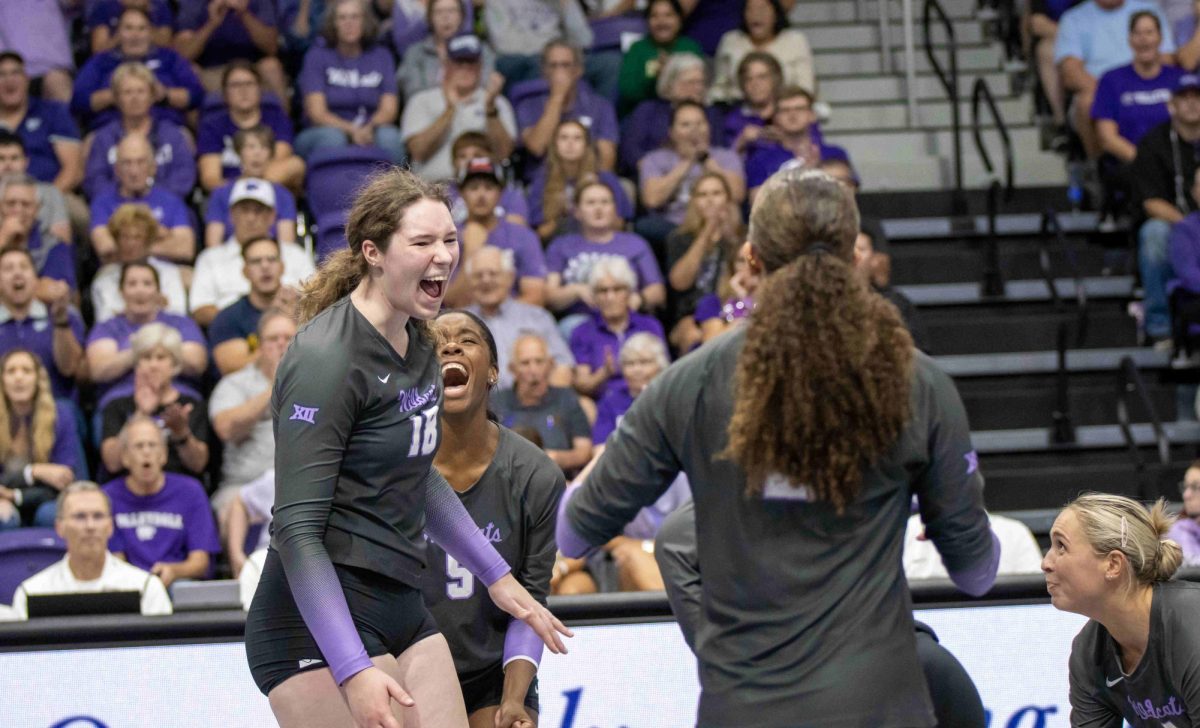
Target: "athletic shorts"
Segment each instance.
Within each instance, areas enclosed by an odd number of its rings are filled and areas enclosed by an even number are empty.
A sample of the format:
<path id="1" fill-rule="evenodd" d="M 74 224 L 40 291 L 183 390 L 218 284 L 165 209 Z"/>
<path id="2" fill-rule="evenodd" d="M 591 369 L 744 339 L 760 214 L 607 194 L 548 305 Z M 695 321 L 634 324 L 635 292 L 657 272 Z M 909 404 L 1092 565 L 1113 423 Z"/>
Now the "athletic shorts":
<path id="1" fill-rule="evenodd" d="M 473 674 L 458 674 L 468 717 L 479 709 L 501 704 L 503 695 L 504 671 L 500 664 Z M 525 696 L 524 705 L 534 712 L 539 712 L 538 683 L 535 675 Z"/>
<path id="2" fill-rule="evenodd" d="M 293 675 L 309 670 L 328 667 L 295 602 L 277 551 L 272 547 L 268 552 L 261 577 L 247 617 L 245 637 L 247 656 L 252 675 L 260 691 L 265 695 Z M 334 564 L 353 620 L 368 655 L 372 657 L 388 654 L 397 656 L 424 637 L 438 632 L 435 621 L 425 606 L 421 590 L 365 569 Z"/>

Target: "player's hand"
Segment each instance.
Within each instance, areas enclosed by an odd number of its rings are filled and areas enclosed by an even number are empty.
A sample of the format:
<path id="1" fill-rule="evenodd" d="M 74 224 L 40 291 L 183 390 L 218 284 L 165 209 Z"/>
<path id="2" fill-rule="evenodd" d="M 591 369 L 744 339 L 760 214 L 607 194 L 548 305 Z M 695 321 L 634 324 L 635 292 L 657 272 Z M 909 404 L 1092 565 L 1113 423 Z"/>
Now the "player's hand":
<path id="1" fill-rule="evenodd" d="M 413 707 L 416 703 L 393 678 L 377 667 L 370 667 L 353 675 L 340 687 L 349 708 L 357 728 L 402 728 L 392 712 L 391 703 L 392 699 L 406 707 Z"/>
<path id="2" fill-rule="evenodd" d="M 554 654 L 565 654 L 567 650 L 559 635 L 573 636 L 572 632 L 544 606 L 535 600 L 527 591 L 510 573 L 501 578 L 488 587 L 489 595 L 496 606 L 514 617 L 526 623 L 543 641 Z"/>
<path id="3" fill-rule="evenodd" d="M 536 724 L 529 715 L 524 704 L 517 702 L 502 702 L 495 716 L 495 728 L 536 728 Z"/>

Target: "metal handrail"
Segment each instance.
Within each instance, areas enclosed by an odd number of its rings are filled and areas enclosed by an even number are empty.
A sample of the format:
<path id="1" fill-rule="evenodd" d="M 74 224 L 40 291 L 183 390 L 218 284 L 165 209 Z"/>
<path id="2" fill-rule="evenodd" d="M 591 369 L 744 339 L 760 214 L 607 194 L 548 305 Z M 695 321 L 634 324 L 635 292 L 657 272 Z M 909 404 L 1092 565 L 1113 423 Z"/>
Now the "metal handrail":
<path id="1" fill-rule="evenodd" d="M 1011 138 L 1005 122 L 997 106 L 989 84 L 985 78 L 977 77 L 972 89 L 971 114 L 971 128 L 974 142 L 987 174 L 995 179 L 995 168 L 982 137 L 983 130 L 980 112 L 981 106 L 985 106 L 991 117 L 1001 141 L 1003 151 L 1005 200 L 1010 200 L 1014 191 L 1014 178 L 1015 160 Z"/>
<path id="2" fill-rule="evenodd" d="M 963 194 L 963 165 L 961 145 L 961 129 L 958 62 L 958 46 L 952 22 L 938 0 L 925 0 L 922 17 L 925 55 L 948 96 L 951 106 L 953 133 L 954 192 L 956 209 L 965 207 L 965 198 Z M 949 74 L 934 55 L 931 30 L 934 13 L 947 34 L 949 46 Z"/>
<path id="3" fill-rule="evenodd" d="M 1055 283 L 1058 277 L 1055 273 L 1050 251 L 1046 243 L 1048 238 L 1054 238 L 1056 249 L 1062 251 L 1065 259 L 1070 263 L 1070 273 L 1074 284 L 1077 321 L 1076 325 L 1075 348 L 1081 348 L 1085 345 L 1090 323 L 1088 293 L 1075 256 L 1075 251 L 1067 239 L 1058 218 L 1058 213 L 1052 208 L 1047 208 L 1042 212 L 1039 239 L 1039 264 L 1056 312 L 1065 312 L 1065 305 Z"/>
<path id="4" fill-rule="evenodd" d="M 1125 356 L 1120 362 L 1117 374 L 1117 416 L 1124 440 L 1130 451 L 1132 461 L 1139 472 L 1144 470 L 1145 465 L 1132 431 L 1132 419 L 1130 415 L 1130 395 L 1136 395 L 1149 417 L 1157 448 L 1159 464 L 1164 466 L 1170 464 L 1170 443 L 1138 368 L 1131 357 Z"/>

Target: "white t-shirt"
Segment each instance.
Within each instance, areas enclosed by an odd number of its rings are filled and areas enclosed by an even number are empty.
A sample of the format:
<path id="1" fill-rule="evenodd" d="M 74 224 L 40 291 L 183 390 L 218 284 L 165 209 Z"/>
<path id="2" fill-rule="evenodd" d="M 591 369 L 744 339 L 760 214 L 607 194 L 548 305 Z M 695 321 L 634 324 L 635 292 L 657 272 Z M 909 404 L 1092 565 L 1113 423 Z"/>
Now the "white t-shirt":
<path id="1" fill-rule="evenodd" d="M 257 478 L 267 470 L 273 468 L 275 448 L 271 411 L 268 406 L 263 416 L 241 440 L 224 440 L 222 469 L 220 487 L 241 486 Z M 256 362 L 251 362 L 244 367 L 223 377 L 214 389 L 209 401 L 209 416 L 210 422 L 223 412 L 242 405 L 270 388 L 272 384 L 261 371 Z"/>
<path id="2" fill-rule="evenodd" d="M 94 278 L 90 289 L 94 308 L 96 324 L 106 321 L 122 312 L 124 308 L 124 301 L 120 293 L 119 286 L 121 263 L 110 263 L 101 267 Z M 179 266 L 171 262 L 152 257 L 148 261 L 158 274 L 161 292 L 167 299 L 166 312 L 183 316 L 188 316 L 186 292 L 180 272 Z"/>
<path id="3" fill-rule="evenodd" d="M 455 175 L 451 153 L 453 141 L 464 132 L 471 131 L 485 132 L 487 125 L 484 89 L 477 89 L 471 98 L 456 107 L 453 119 L 440 147 L 424 162 L 411 161 L 411 168 L 413 172 L 430 181 L 442 181 L 452 179 Z M 405 142 L 431 126 L 446 109 L 446 100 L 442 89 L 438 87 L 416 93 L 405 105 L 401 120 L 401 133 Z M 514 140 L 518 134 L 514 112 L 507 99 L 501 96 L 496 98 L 495 105 L 502 126 Z"/>
<path id="4" fill-rule="evenodd" d="M 189 300 L 192 313 L 205 306 L 215 305 L 220 311 L 250 292 L 250 284 L 242 272 L 244 264 L 239 243 L 232 237 L 221 245 L 204 249 L 197 257 Z M 280 244 L 284 267 L 282 283 L 296 288 L 316 270 L 312 257 L 296 243 L 285 242 Z"/>
<path id="5" fill-rule="evenodd" d="M 1028 574 L 1041 573 L 1042 552 L 1033 534 L 1025 524 L 1018 520 L 994 514 L 989 514 L 991 528 L 1000 542 L 1001 550 L 998 574 Z M 907 521 L 903 557 L 903 566 L 907 580 L 950 578 L 935 547 L 931 540 L 917 540 L 924 530 L 919 514 L 915 514 Z"/>
<path id="6" fill-rule="evenodd" d="M 145 616 L 168 615 L 173 613 L 172 605 L 162 582 L 158 577 L 125 562 L 108 553 L 99 579 L 83 581 L 76 578 L 69 568 L 67 556 L 21 583 L 14 594 L 12 607 L 20 620 L 28 619 L 27 604 L 27 595 L 69 594 L 74 593 L 95 593 L 109 591 L 139 591 L 141 595 L 141 614 Z"/>

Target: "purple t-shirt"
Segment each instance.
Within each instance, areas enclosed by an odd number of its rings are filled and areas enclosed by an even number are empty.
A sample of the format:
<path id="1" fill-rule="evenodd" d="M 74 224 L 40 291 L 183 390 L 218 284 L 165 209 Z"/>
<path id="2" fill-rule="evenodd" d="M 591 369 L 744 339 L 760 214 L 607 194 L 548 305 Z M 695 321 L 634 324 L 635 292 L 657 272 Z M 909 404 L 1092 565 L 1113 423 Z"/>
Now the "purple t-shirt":
<path id="1" fill-rule="evenodd" d="M 204 115 L 200 121 L 197 137 L 197 155 L 220 154 L 224 179 L 229 180 L 237 179 L 241 172 L 241 162 L 234 148 L 233 138 L 239 129 L 232 119 L 228 110 L 223 107 L 218 111 Z M 277 141 L 292 144 L 294 136 L 292 123 L 282 109 L 274 104 L 263 103 L 261 107 L 261 124 L 271 128 Z"/>
<path id="2" fill-rule="evenodd" d="M 600 398 L 614 382 L 624 381 L 619 368 L 619 359 L 620 349 L 628 338 L 637 333 L 650 333 L 665 341 L 664 331 L 661 323 L 654 317 L 631 310 L 628 326 L 622 334 L 617 334 L 610 329 L 598 312 L 592 311 L 592 315 L 571 332 L 570 347 L 578 365 L 588 365 L 595 371 L 603 367 L 607 356 L 611 356 L 613 362 L 617 364 L 618 370 L 602 387 L 595 395 Z"/>
<path id="3" fill-rule="evenodd" d="M 573 105 L 563 110 L 561 120 L 577 120 L 588 130 L 592 141 L 604 140 L 616 143 L 619 137 L 619 128 L 614 107 L 612 103 L 592 90 L 582 79 L 578 84 Z M 519 129 L 523 130 L 534 126 L 542 116 L 549 98 L 548 88 L 546 92 L 523 98 L 514 110 Z"/>
<path id="4" fill-rule="evenodd" d="M 138 60 L 145 64 L 153 73 L 159 82 L 168 88 L 186 88 L 189 93 L 189 108 L 197 108 L 203 99 L 204 90 L 190 63 L 173 49 L 154 47 L 146 57 L 139 59 L 128 59 L 116 49 L 92 56 L 81 68 L 75 82 L 70 107 L 74 113 L 85 120 L 89 129 L 96 129 L 119 116 L 116 108 L 111 106 L 97 114 L 93 114 L 90 103 L 92 94 L 100 90 L 109 88 L 112 74 L 119 65 L 128 60 Z M 185 123 L 183 112 L 160 102 L 152 111 L 156 118 L 164 118 L 181 125 Z"/>
<path id="5" fill-rule="evenodd" d="M 100 26 L 107 26 L 111 32 L 115 33 L 119 19 L 126 6 L 120 0 L 98 0 L 86 13 L 86 26 L 89 32 Z M 174 28 L 174 17 L 167 0 L 151 0 L 149 10 L 151 26 Z"/>
<path id="6" fill-rule="evenodd" d="M 536 227 L 544 222 L 544 197 L 548 171 L 544 165 L 536 172 L 528 190 L 528 204 L 530 225 Z M 631 220 L 634 214 L 634 208 L 617 176 L 611 172 L 599 171 L 596 176 L 602 182 L 613 192 L 618 215 L 624 220 Z M 567 203 L 564 207 L 564 216 L 568 217 L 568 229 L 573 232 L 578 230 L 577 224 L 573 219 L 569 219 L 572 214 L 574 194 L 574 183 L 568 183 L 563 190 Z"/>
<path id="7" fill-rule="evenodd" d="M 157 562 L 175 563 L 186 560 L 190 552 L 199 550 L 214 554 L 221 550 L 211 510 L 203 487 L 195 479 L 177 473 L 165 473 L 163 489 L 153 495 L 139 496 L 130 491 L 124 477 L 107 482 L 102 488 L 112 501 L 114 531 L 109 543 L 109 551 L 123 553 L 130 564 L 148 570 Z"/>
<path id="8" fill-rule="evenodd" d="M 664 145 L 668 140 L 672 111 L 671 103 L 663 99 L 656 98 L 641 101 L 621 123 L 618 157 L 622 172 L 632 176 L 636 174 L 638 160 Z M 714 106 L 706 106 L 705 110 L 710 130 L 710 147 L 726 146 L 728 142 L 722 139 L 722 129 L 724 125 L 724 116 L 720 109 Z"/>
<path id="9" fill-rule="evenodd" d="M 545 278 L 547 273 L 546 261 L 539 238 L 530 228 L 501 219 L 496 227 L 488 235 L 486 245 L 512 252 L 518 279 L 524 277 Z"/>
<path id="10" fill-rule="evenodd" d="M 195 185 L 197 176 L 196 162 L 192 145 L 183 131 L 177 124 L 167 120 L 154 120 L 149 137 L 154 151 L 157 168 L 155 184 L 182 198 L 186 197 Z M 118 145 L 126 133 L 119 119 L 115 119 L 96 131 L 85 167 L 84 191 L 89 198 L 93 198 L 107 187 L 116 184 L 115 170 Z"/>
<path id="11" fill-rule="evenodd" d="M 757 141 L 748 145 L 745 168 L 747 188 L 753 189 L 761 185 L 784 164 L 795 158 L 791 151 L 776 143 Z M 844 149 L 839 146 L 817 142 L 821 160 L 842 160 L 850 164 L 849 156 Z"/>
<path id="12" fill-rule="evenodd" d="M 676 225 L 682 224 L 690 197 L 691 189 L 704 170 L 700 163 L 693 163 L 674 194 L 667 202 L 665 206 L 654 210 Z M 645 155 L 639 164 L 639 179 L 643 185 L 647 179 L 665 176 L 678 164 L 681 158 L 674 150 L 662 148 Z M 709 155 L 722 170 L 744 175 L 743 164 L 738 154 L 729 149 L 718 147 L 709 149 Z"/>
<path id="13" fill-rule="evenodd" d="M 94 326 L 88 336 L 86 345 L 90 346 L 101 339 L 113 339 L 117 344 L 118 351 L 130 349 L 132 336 L 141 326 L 131 322 L 123 313 Z M 195 321 L 188 317 L 160 311 L 154 320 L 172 327 L 179 331 L 183 343 L 196 343 L 206 347 L 206 339 Z M 132 393 L 134 373 L 131 369 L 122 377 L 107 383 L 96 383 L 97 395 L 97 411 L 114 398 Z M 181 392 L 200 398 L 194 387 L 187 381 L 177 377 L 174 383 Z"/>
<path id="14" fill-rule="evenodd" d="M 29 160 L 27 173 L 44 183 L 52 183 L 60 171 L 61 166 L 53 146 L 55 142 L 80 142 L 80 132 L 66 105 L 30 96 L 26 115 L 14 131 L 22 140 Z"/>
<path id="15" fill-rule="evenodd" d="M 604 444 L 617 425 L 620 419 L 632 404 L 633 398 L 630 394 L 627 382 L 623 378 L 619 381 L 614 381 L 607 386 L 604 394 L 597 403 L 597 412 L 596 419 L 592 432 L 594 445 Z"/>
<path id="16" fill-rule="evenodd" d="M 77 291 L 77 284 L 73 248 L 71 244 L 55 240 L 43 241 L 39 227 L 34 227 L 30 234 L 27 244 L 29 250 L 37 266 L 38 276 L 65 282 L 73 291 Z"/>
<path id="17" fill-rule="evenodd" d="M 26 317 L 20 320 L 14 319 L 5 307 L 0 306 L 0 356 L 15 348 L 24 348 L 33 352 L 47 369 L 55 397 L 73 399 L 76 395 L 73 378 L 65 376 L 56 365 L 53 354 L 54 327 L 47 308 L 44 304 L 35 301 Z M 70 328 L 76 339 L 82 344 L 86 336 L 85 326 L 79 314 L 73 310 L 69 312 Z"/>
<path id="18" fill-rule="evenodd" d="M 322 93 L 330 112 L 347 121 L 366 120 L 376 111 L 384 94 L 397 94 L 394 60 L 386 49 L 378 45 L 367 48 L 356 58 L 344 58 L 334 49 L 322 46 L 314 46 L 306 53 L 298 84 L 303 95 Z"/>
<path id="19" fill-rule="evenodd" d="M 1154 78 L 1147 79 L 1140 76 L 1130 64 L 1108 71 L 1099 80 L 1090 116 L 1097 120 L 1103 119 L 1116 121 L 1119 135 L 1134 145 L 1152 128 L 1170 120 L 1167 104 L 1177 81 L 1185 72 L 1176 66 L 1164 66 Z"/>
<path id="20" fill-rule="evenodd" d="M 742 22 L 744 2 L 732 2 L 728 0 L 699 0 L 691 12 L 687 14 L 683 29 L 683 34 L 697 41 L 707 56 L 713 57 L 722 35 L 731 30 L 737 29 Z"/>
<path id="21" fill-rule="evenodd" d="M 187 209 L 182 200 L 167 190 L 157 186 L 151 188 L 143 198 L 124 198 L 115 187 L 110 186 L 93 199 L 91 206 L 91 223 L 93 227 L 106 224 L 113 214 L 122 204 L 133 203 L 146 205 L 150 209 L 156 220 L 167 228 L 171 228 L 191 225 Z"/>
<path id="22" fill-rule="evenodd" d="M 231 181 L 214 190 L 208 201 L 204 221 L 206 225 L 212 222 L 221 222 L 227 230 L 232 230 L 229 201 L 234 183 Z M 276 202 L 276 214 L 277 220 L 295 221 L 297 217 L 297 207 L 293 195 L 283 186 L 277 183 L 272 183 L 275 192 Z M 277 224 L 273 224 L 270 231 L 270 236 L 277 237 Z"/>
<path id="23" fill-rule="evenodd" d="M 619 231 L 614 233 L 612 239 L 606 243 L 591 242 L 578 233 L 559 236 L 552 241 L 546 252 L 547 271 L 561 275 L 563 284 L 587 283 L 593 266 L 601 258 L 607 256 L 617 256 L 625 258 L 638 276 L 638 289 L 663 282 L 662 274 L 649 244 L 641 236 L 629 232 Z M 590 310 L 581 302 L 577 302 L 563 314 L 586 313 Z"/>
<path id="24" fill-rule="evenodd" d="M 265 55 L 253 42 L 242 20 L 234 12 L 229 12 L 222 23 L 213 32 L 197 60 L 202 67 L 220 66 L 234 59 L 259 60 Z M 186 0 L 180 3 L 177 31 L 196 30 L 208 21 L 208 3 L 198 0 Z M 275 28 L 278 21 L 274 2 L 270 0 L 249 0 L 248 11 L 269 27 Z"/>
<path id="25" fill-rule="evenodd" d="M 529 211 L 524 193 L 514 185 L 510 184 L 503 189 L 500 199 L 495 211 L 497 217 L 502 218 L 509 214 L 516 215 L 529 220 Z M 456 183 L 451 182 L 446 185 L 446 193 L 451 205 L 451 212 L 456 225 L 462 226 L 469 215 Z"/>

